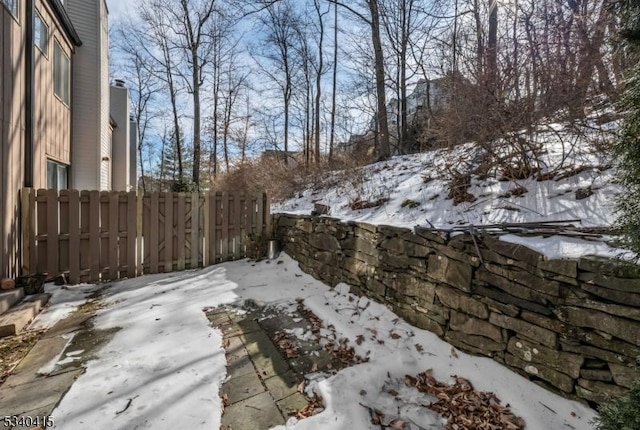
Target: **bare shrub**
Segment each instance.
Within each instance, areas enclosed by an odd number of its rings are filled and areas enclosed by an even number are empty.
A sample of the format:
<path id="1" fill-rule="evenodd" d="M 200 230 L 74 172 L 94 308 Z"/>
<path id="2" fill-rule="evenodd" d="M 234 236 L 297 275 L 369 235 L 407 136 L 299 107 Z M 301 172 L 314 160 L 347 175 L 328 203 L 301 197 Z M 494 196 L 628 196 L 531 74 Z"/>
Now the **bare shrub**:
<path id="1" fill-rule="evenodd" d="M 266 191 L 273 201 L 280 201 L 294 196 L 307 189 L 320 189 L 327 188 L 351 181 L 358 184 L 364 180 L 360 168 L 369 160 L 365 157 L 354 157 L 347 154 L 339 154 L 334 157 L 331 163 L 325 161 L 319 165 L 305 165 L 301 163 L 289 162 L 288 166 L 282 162 L 268 158 L 252 159 L 232 167 L 229 172 L 222 174 L 213 182 L 212 189 L 218 191 L 235 191 L 258 192 Z"/>

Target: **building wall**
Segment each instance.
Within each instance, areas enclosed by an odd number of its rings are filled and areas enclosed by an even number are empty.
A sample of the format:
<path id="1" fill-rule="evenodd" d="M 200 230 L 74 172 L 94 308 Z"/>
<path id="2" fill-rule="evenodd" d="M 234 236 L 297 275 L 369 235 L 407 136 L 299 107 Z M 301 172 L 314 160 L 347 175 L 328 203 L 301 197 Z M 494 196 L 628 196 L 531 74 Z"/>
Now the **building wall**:
<path id="1" fill-rule="evenodd" d="M 24 184 L 24 166 L 26 79 L 26 14 L 25 1 L 20 1 L 19 17 L 13 17 L 4 6 L 0 5 L 0 164 L 0 256 L 0 277 L 14 277 L 19 275 L 20 265 L 19 245 L 20 235 L 20 191 Z M 34 47 L 34 151 L 33 155 L 34 187 L 46 187 L 46 159 L 50 158 L 65 164 L 70 163 L 71 109 L 55 97 L 53 81 L 53 43 L 57 38 L 70 59 L 73 51 L 71 42 L 58 24 L 47 0 L 37 0 L 34 5 L 49 28 L 49 48 L 47 57 L 38 49 Z"/>
<path id="2" fill-rule="evenodd" d="M 130 159 L 129 182 L 131 185 L 133 190 L 137 190 L 138 183 L 137 168 L 137 164 L 138 160 L 137 156 L 138 136 L 138 124 L 133 118 L 130 122 L 130 141 L 129 139 Z"/>
<path id="3" fill-rule="evenodd" d="M 122 191 L 129 191 L 131 184 L 129 180 L 130 164 L 130 155 L 129 140 L 130 136 L 129 127 L 129 118 L 128 91 L 125 86 L 111 86 L 111 92 L 110 96 L 111 102 L 111 115 L 116 124 L 116 127 L 113 132 L 112 151 L 112 182 L 113 190 Z"/>
<path id="4" fill-rule="evenodd" d="M 65 103 L 54 94 L 54 47 L 57 40 L 68 58 L 72 58 L 73 47 L 62 29 L 57 26 L 53 13 L 47 1 L 36 1 L 36 9 L 49 28 L 48 51 L 46 55 L 36 47 L 34 51 L 35 55 L 34 122 L 34 188 L 47 188 L 47 158 L 66 165 L 71 164 L 71 106 Z"/>
<path id="5" fill-rule="evenodd" d="M 23 33 L 25 18 L 25 10 L 22 6 L 17 20 L 0 4 L 0 119 L 1 123 L 0 134 L 0 191 L 0 276 L 15 276 L 19 269 L 18 248 L 19 190 L 23 183 L 23 155 L 25 130 L 24 103 L 25 73 L 25 61 L 23 49 L 25 37 Z"/>
<path id="6" fill-rule="evenodd" d="M 105 48 L 104 31 L 100 23 L 102 10 L 106 8 L 102 0 L 65 0 L 65 8 L 83 43 L 77 50 L 72 67 L 73 71 L 72 101 L 74 109 L 72 135 L 72 163 L 71 188 L 86 190 L 108 189 L 108 183 L 101 183 L 101 172 L 103 168 L 103 157 L 110 157 L 108 97 L 108 79 L 104 77 L 108 72 L 108 63 L 104 61 L 107 54 L 100 51 Z"/>
<path id="7" fill-rule="evenodd" d="M 90 0 L 97 3 L 98 17 L 99 21 L 97 22 L 96 29 L 99 33 L 98 49 L 99 61 L 99 66 L 100 97 L 99 101 L 100 115 L 101 120 L 99 128 L 100 132 L 100 144 L 102 157 L 109 157 L 110 161 L 109 166 L 102 165 L 102 168 L 107 170 L 106 175 L 109 179 L 105 182 L 101 182 L 101 190 L 111 190 L 113 186 L 112 168 L 113 164 L 112 134 L 113 130 L 110 125 L 110 108 L 109 61 L 108 12 L 106 4 L 106 0 Z"/>

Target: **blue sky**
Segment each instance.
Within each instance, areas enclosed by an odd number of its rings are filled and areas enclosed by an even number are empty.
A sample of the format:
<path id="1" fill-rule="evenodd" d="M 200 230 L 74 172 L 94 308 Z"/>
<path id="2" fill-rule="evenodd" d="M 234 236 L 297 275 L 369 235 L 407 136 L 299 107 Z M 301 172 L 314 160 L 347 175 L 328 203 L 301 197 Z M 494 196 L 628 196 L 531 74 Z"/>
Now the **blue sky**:
<path id="1" fill-rule="evenodd" d="M 119 17 L 125 15 L 131 6 L 132 1 L 128 0 L 106 0 L 109 11 L 109 16 L 110 22 L 115 21 Z"/>

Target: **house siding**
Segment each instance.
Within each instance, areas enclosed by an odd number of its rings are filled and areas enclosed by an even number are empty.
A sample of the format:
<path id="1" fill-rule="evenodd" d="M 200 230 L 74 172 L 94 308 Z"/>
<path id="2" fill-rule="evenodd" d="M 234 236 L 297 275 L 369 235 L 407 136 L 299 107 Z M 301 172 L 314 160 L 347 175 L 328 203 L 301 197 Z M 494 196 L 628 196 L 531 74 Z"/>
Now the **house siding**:
<path id="1" fill-rule="evenodd" d="M 72 45 L 61 29 L 57 27 L 52 10 L 46 2 L 36 2 L 36 8 L 49 28 L 48 55 L 44 55 L 39 49 L 35 48 L 34 129 L 34 188 L 47 188 L 47 159 L 51 159 L 66 165 L 71 164 L 71 107 L 65 103 L 54 94 L 54 73 L 53 66 L 54 44 L 58 43 L 68 58 L 72 58 Z"/>
<path id="2" fill-rule="evenodd" d="M 74 82 L 72 94 L 73 106 L 73 124 L 72 172 L 71 187 L 86 190 L 108 189 L 110 185 L 101 181 L 102 159 L 110 156 L 109 129 L 108 96 L 108 62 L 106 62 L 105 46 L 108 46 L 108 38 L 104 34 L 103 26 L 99 25 L 100 19 L 107 10 L 102 0 L 65 0 L 65 8 L 83 43 L 77 50 L 73 66 L 73 74 Z"/>
<path id="3" fill-rule="evenodd" d="M 25 130 L 24 102 L 25 62 L 23 49 L 25 37 L 22 26 L 15 21 L 13 16 L 4 7 L 0 5 L 0 71 L 2 75 L 0 82 L 1 105 L 0 112 L 2 123 L 0 139 L 0 161 L 2 168 L 0 172 L 0 213 L 1 217 L 0 234 L 0 270 L 2 277 L 18 275 L 19 267 L 18 239 L 19 233 L 18 223 L 19 217 L 19 190 L 23 183 L 23 153 Z M 18 19 L 20 23 L 25 23 L 24 6 L 20 8 Z"/>
<path id="4" fill-rule="evenodd" d="M 0 6 L 0 164 L 0 256 L 0 277 L 14 277 L 20 275 L 20 191 L 24 184 L 26 89 L 26 19 L 25 2 L 21 1 L 17 22 L 4 6 Z M 49 58 L 45 57 L 38 49 L 34 47 L 34 95 L 33 186 L 46 187 L 46 158 L 53 158 L 66 164 L 70 162 L 70 128 L 71 114 L 69 108 L 56 99 L 53 93 L 53 63 L 51 59 L 54 40 L 58 40 L 70 59 L 73 52 L 72 44 L 56 20 L 47 0 L 37 0 L 34 5 L 49 28 Z"/>

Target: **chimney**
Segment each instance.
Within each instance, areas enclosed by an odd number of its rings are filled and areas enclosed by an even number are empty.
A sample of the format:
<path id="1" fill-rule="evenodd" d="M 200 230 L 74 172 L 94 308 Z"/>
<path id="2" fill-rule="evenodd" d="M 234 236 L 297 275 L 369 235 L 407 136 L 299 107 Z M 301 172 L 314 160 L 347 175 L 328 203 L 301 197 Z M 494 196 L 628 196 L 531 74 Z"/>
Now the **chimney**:
<path id="1" fill-rule="evenodd" d="M 118 87 L 125 87 L 125 81 L 121 79 L 116 79 L 115 82 L 115 86 Z"/>

